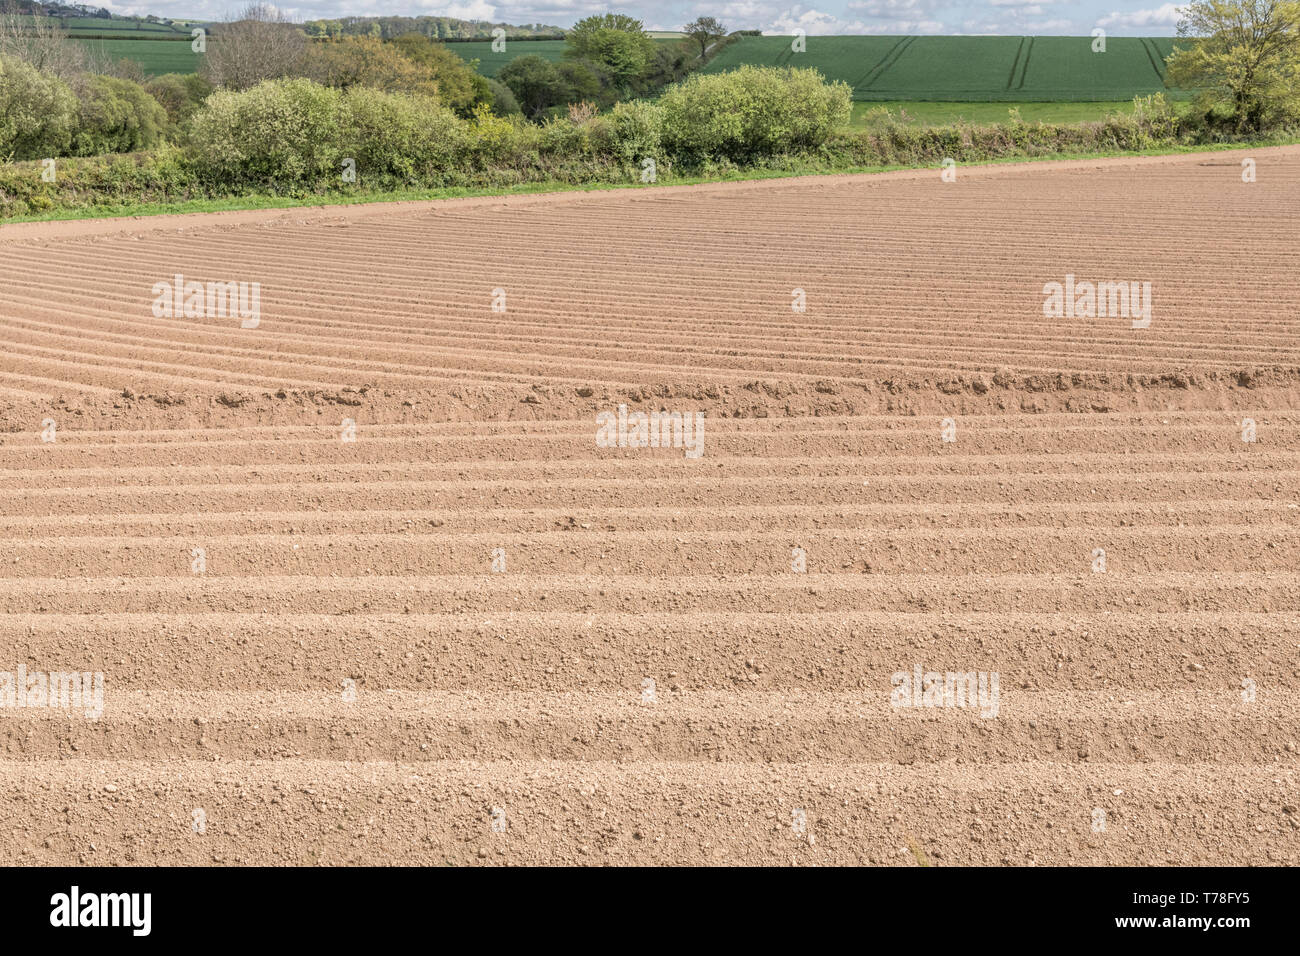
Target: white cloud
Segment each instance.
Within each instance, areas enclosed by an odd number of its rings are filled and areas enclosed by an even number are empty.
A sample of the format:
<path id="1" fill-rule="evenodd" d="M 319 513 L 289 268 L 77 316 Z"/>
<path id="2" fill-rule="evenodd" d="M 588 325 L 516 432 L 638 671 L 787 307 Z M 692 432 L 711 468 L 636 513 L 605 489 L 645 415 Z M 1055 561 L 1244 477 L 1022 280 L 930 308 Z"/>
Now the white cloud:
<path id="1" fill-rule="evenodd" d="M 534 0 L 536 2 L 495 4 L 495 15 L 490 18 L 498 22 L 519 23 L 534 23 L 541 22 L 567 26 L 589 15 L 607 12 L 611 9 L 608 4 L 591 0 Z M 428 15 L 458 15 L 446 13 L 446 9 L 441 0 L 425 0 Z M 626 12 L 639 18 L 644 18 L 639 9 L 617 8 L 621 12 Z"/>
<path id="2" fill-rule="evenodd" d="M 590 14 L 616 10 L 644 19 L 649 26 L 676 29 L 697 14 L 718 16 L 731 29 L 757 29 L 786 35 L 798 28 L 810 35 L 828 34 L 955 33 L 995 34 L 1062 33 L 1085 35 L 1098 24 L 1112 33 L 1142 35 L 1172 32 L 1180 18 L 1181 0 L 1112 0 L 1104 6 L 1059 0 L 715 0 L 693 0 L 602 2 L 598 0 L 281 0 L 281 5 L 298 19 L 391 15 L 439 15 L 513 23 L 545 23 L 565 27 Z M 220 19 L 244 6 L 250 0 L 97 0 L 117 12 Z M 1106 12 L 1111 3 L 1152 3 L 1148 9 Z"/>
<path id="3" fill-rule="evenodd" d="M 813 9 L 804 10 L 796 5 L 772 18 L 769 22 L 769 29 L 778 33 L 788 33 L 795 28 L 802 29 L 809 34 L 825 34 L 838 32 L 841 22 L 836 16 Z"/>
<path id="4" fill-rule="evenodd" d="M 442 7 L 441 15 L 459 19 L 472 20 L 497 20 L 495 6 L 482 0 L 473 0 L 468 3 L 453 3 Z"/>
<path id="5" fill-rule="evenodd" d="M 373 0 L 298 0 L 299 5 L 292 9 L 303 19 L 333 18 L 353 16 L 447 16 L 462 19 L 514 23 L 545 23 L 567 27 L 583 17 L 615 9 L 644 19 L 648 11 L 633 1 L 621 7 L 597 0 L 523 0 L 519 2 L 496 0 Z M 189 11 L 198 6 L 206 6 L 220 11 L 241 6 L 250 0 L 145 0 L 153 8 L 167 5 Z M 661 15 L 662 11 L 653 10 L 654 14 Z"/>
<path id="6" fill-rule="evenodd" d="M 823 35 L 868 35 L 905 33 L 926 34 L 945 32 L 945 25 L 937 20 L 924 18 L 923 15 L 937 0 L 861 0 L 847 5 L 850 9 L 887 22 L 881 23 L 869 23 L 859 19 L 847 20 L 833 14 L 797 5 L 769 18 L 763 25 L 764 33 L 788 35 L 795 29 L 803 29 L 808 36 Z"/>
<path id="7" fill-rule="evenodd" d="M 721 17 L 742 18 L 750 21 L 769 18 L 774 15 L 780 5 L 756 0 L 735 0 L 724 5 L 717 15 Z"/>
<path id="8" fill-rule="evenodd" d="M 950 32 L 943 22 L 932 20 L 901 20 L 882 25 L 876 25 L 866 26 L 856 31 L 847 31 L 871 35 L 878 34 L 941 34 Z"/>
<path id="9" fill-rule="evenodd" d="M 852 0 L 847 5 L 848 9 L 870 17 L 894 19 L 916 18 L 920 14 L 927 12 L 935 6 L 935 0 Z"/>
<path id="10" fill-rule="evenodd" d="M 1067 19 L 1057 18 L 1038 21 L 1029 24 L 1035 35 L 1043 35 L 1058 31 L 1075 31 L 1079 28 L 1075 22 Z"/>
<path id="11" fill-rule="evenodd" d="M 1173 3 L 1166 3 L 1158 8 L 1134 11 L 1129 13 L 1113 12 L 1109 15 L 1098 19 L 1098 24 L 1104 27 L 1118 26 L 1126 27 L 1175 26 L 1182 17 L 1182 7 Z"/>

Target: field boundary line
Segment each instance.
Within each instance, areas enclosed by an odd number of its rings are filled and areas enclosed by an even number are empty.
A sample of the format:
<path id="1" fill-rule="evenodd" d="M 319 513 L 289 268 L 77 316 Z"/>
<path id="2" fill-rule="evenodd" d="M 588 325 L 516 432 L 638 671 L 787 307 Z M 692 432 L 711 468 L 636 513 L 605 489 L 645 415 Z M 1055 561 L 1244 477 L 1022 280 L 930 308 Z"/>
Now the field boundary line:
<path id="1" fill-rule="evenodd" d="M 1005 89 L 1010 90 L 1013 88 L 1017 69 L 1020 61 L 1020 57 L 1023 51 L 1026 39 L 1025 37 L 1021 37 L 1012 66 Z"/>
<path id="2" fill-rule="evenodd" d="M 1163 59 L 1159 57 L 1158 50 L 1154 50 L 1154 45 L 1150 39 L 1145 37 L 1141 39 L 1142 45 L 1162 87 L 1166 87 L 1167 85 L 1165 72 L 1162 68 Z"/>
<path id="3" fill-rule="evenodd" d="M 1028 45 L 1026 46 L 1024 59 L 1020 69 L 1020 80 L 1016 87 L 1017 90 L 1023 90 L 1032 53 L 1034 44 L 1034 37 L 1028 37 Z"/>
<path id="4" fill-rule="evenodd" d="M 868 89 L 886 73 L 898 60 L 912 43 L 916 40 L 916 36 L 906 36 L 887 52 L 885 56 L 869 71 L 861 85 L 862 90 Z M 859 89 L 858 84 L 853 89 Z M 871 73 L 875 73 L 874 78 Z"/>

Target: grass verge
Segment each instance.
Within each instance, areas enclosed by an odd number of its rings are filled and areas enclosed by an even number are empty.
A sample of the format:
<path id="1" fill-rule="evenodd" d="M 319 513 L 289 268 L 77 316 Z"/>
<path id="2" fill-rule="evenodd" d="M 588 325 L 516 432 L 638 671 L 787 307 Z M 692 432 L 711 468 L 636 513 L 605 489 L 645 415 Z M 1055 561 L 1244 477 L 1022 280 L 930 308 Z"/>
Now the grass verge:
<path id="1" fill-rule="evenodd" d="M 1112 114 L 1132 114 L 1134 106 L 1132 100 L 1099 102 L 994 102 L 854 101 L 849 128 L 863 128 L 869 125 L 868 118 L 872 109 L 887 108 L 905 124 L 920 126 L 948 126 L 963 122 L 974 124 L 1005 123 L 1010 109 L 1018 108 L 1025 122 L 1064 123 L 1097 122 Z"/>

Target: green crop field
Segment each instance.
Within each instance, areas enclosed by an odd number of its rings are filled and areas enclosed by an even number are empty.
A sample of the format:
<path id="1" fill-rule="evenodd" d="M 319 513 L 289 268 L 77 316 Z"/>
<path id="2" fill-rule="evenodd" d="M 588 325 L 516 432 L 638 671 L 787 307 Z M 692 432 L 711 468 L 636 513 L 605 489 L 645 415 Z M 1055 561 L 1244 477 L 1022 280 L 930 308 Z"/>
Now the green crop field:
<path id="1" fill-rule="evenodd" d="M 42 17 L 37 20 L 44 24 L 52 23 L 64 32 L 73 37 L 87 36 L 162 37 L 172 38 L 189 35 L 189 27 L 176 22 L 171 24 L 125 19 L 66 17 Z"/>
<path id="2" fill-rule="evenodd" d="M 743 37 L 725 47 L 703 72 L 724 72 L 745 64 L 807 66 L 850 85 L 856 100 L 871 101 L 1022 102 L 1035 101 L 1116 101 L 1165 90 L 1164 58 L 1173 50 L 1173 38 L 1108 38 L 1106 53 L 1093 53 L 1091 37 L 839 36 L 808 36 L 805 52 L 792 52 L 792 37 Z"/>
<path id="3" fill-rule="evenodd" d="M 191 29 L 202 21 L 176 22 L 169 24 L 127 19 L 57 17 L 40 19 L 47 24 L 52 22 L 73 39 L 88 46 L 110 60 L 130 59 L 139 62 L 146 75 L 158 75 L 171 72 L 192 73 L 198 70 L 200 57 L 191 50 Z"/>
<path id="4" fill-rule="evenodd" d="M 1108 37 L 1106 53 L 1092 53 L 1090 37 L 950 36 L 808 36 L 805 52 L 793 52 L 791 36 L 744 36 L 726 46 L 702 72 L 724 72 L 745 64 L 809 66 L 852 87 L 854 100 L 866 102 L 1020 103 L 1045 102 L 1111 103 L 1162 90 L 1180 98 L 1180 91 L 1165 89 L 1164 59 L 1173 49 L 1174 38 Z M 139 62 L 147 75 L 198 70 L 200 57 L 190 50 L 190 24 L 71 17 L 62 23 L 78 41 L 90 44 L 112 60 L 127 58 Z M 558 63 L 567 47 L 564 40 L 508 40 L 505 52 L 492 52 L 492 40 L 448 43 L 447 47 L 468 61 L 477 59 L 482 75 L 493 77 L 515 57 L 533 54 Z M 680 39 L 658 36 L 656 44 L 676 44 Z"/>
<path id="5" fill-rule="evenodd" d="M 456 53 L 466 60 L 479 59 L 478 71 L 484 76 L 493 77 L 507 64 L 516 57 L 531 54 L 535 54 L 553 62 L 561 61 L 566 44 L 564 40 L 533 40 L 506 41 L 504 51 L 499 53 L 492 52 L 492 40 L 448 43 L 446 47 Z"/>
<path id="6" fill-rule="evenodd" d="M 1088 38 L 1035 37 L 1024 52 L 1025 62 L 1019 72 L 1019 90 L 1054 99 L 1081 99 L 1084 92 L 1095 98 L 1115 98 L 1164 90 L 1165 59 L 1173 50 L 1173 38 L 1108 38 L 1106 53 L 1093 54 Z"/>
<path id="7" fill-rule="evenodd" d="M 495 77 L 501 68 L 517 57 L 533 53 L 555 63 L 562 60 L 566 44 L 565 40 L 507 40 L 505 52 L 493 53 L 491 40 L 447 43 L 447 47 L 466 60 L 479 59 L 478 71 L 484 76 Z M 655 44 L 675 44 L 680 42 L 680 37 L 654 37 Z"/>
<path id="8" fill-rule="evenodd" d="M 744 36 L 724 47 L 704 69 L 705 73 L 724 72 L 746 64 L 762 66 L 813 66 L 831 79 L 842 80 L 855 88 L 868 81 L 894 49 L 910 38 L 893 36 L 819 36 L 806 38 L 807 52 L 792 53 L 792 38 L 787 36 L 756 37 Z"/>
<path id="9" fill-rule="evenodd" d="M 959 99 L 975 96 L 982 100 L 991 92 L 1007 90 L 1010 76 L 1016 69 L 1015 59 L 1023 40 L 1018 37 L 925 37 L 905 38 L 894 51 L 889 62 L 854 91 L 872 91 L 871 99 L 931 99 L 942 95 L 946 98 Z"/>
<path id="10" fill-rule="evenodd" d="M 138 62 L 146 75 L 159 75 L 169 73 L 193 73 L 199 71 L 200 55 L 192 51 L 189 34 L 176 40 L 115 38 L 105 39 L 78 39 L 110 60 L 130 59 Z"/>

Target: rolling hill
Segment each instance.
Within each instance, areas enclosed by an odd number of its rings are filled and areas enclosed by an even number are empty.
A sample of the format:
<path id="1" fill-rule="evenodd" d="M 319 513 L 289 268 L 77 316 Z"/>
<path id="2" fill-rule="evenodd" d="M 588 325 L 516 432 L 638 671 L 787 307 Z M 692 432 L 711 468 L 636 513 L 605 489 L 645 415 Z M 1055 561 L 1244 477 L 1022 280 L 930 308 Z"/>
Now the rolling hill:
<path id="1" fill-rule="evenodd" d="M 744 65 L 813 67 L 830 79 L 849 83 L 857 100 L 1028 101 L 1111 101 L 1157 92 L 1166 92 L 1164 60 L 1173 50 L 1173 38 L 1108 38 L 1106 53 L 1093 53 L 1091 37 L 947 36 L 807 36 L 805 52 L 793 52 L 791 37 L 745 36 L 727 46 L 702 71 L 708 73 L 724 72 Z"/>

